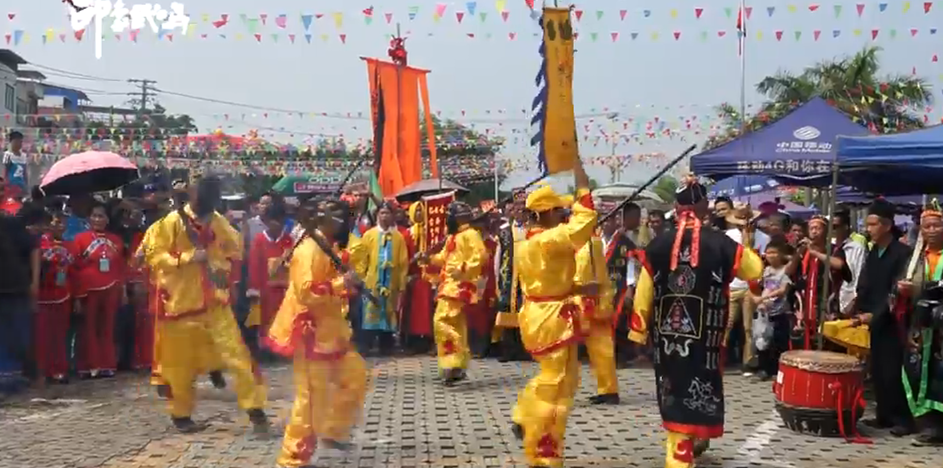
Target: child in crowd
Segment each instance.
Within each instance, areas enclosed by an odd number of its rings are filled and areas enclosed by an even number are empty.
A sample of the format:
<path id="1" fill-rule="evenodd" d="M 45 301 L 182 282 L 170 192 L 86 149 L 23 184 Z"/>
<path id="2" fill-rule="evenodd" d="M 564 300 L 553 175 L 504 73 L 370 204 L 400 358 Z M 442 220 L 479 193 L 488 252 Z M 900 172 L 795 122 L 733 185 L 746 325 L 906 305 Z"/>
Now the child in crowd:
<path id="1" fill-rule="evenodd" d="M 757 313 L 765 317 L 772 331 L 765 336 L 772 336 L 762 346 L 758 343 L 758 349 L 759 368 L 758 379 L 767 380 L 777 375 L 780 355 L 789 349 L 791 309 L 788 294 L 792 283 L 786 272 L 786 266 L 792 249 L 786 237 L 781 234 L 773 235 L 765 251 L 765 257 L 768 265 L 764 270 L 762 282 L 763 290 L 761 296 L 754 296 L 754 300 L 757 305 Z"/>

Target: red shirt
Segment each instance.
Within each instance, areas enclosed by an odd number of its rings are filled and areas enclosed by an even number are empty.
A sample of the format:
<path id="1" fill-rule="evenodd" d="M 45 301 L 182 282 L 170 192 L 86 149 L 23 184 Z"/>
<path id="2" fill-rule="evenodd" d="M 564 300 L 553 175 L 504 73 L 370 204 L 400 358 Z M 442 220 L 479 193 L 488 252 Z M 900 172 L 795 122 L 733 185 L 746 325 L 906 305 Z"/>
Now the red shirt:
<path id="1" fill-rule="evenodd" d="M 271 239 L 264 230 L 254 238 L 250 247 L 249 254 L 248 279 L 248 289 L 253 289 L 261 293 L 269 286 L 285 287 L 288 283 L 287 272 L 287 265 L 285 265 L 281 272 L 274 277 L 270 273 L 281 261 L 284 255 L 293 248 L 294 242 L 287 230 L 276 240 Z"/>
<path id="2" fill-rule="evenodd" d="M 123 252 L 123 241 L 117 236 L 110 233 L 101 233 L 90 230 L 78 234 L 73 241 L 76 258 L 76 269 L 80 280 L 75 291 L 82 295 L 89 291 L 106 289 L 118 283 L 122 282 L 127 271 L 127 264 Z"/>
<path id="3" fill-rule="evenodd" d="M 71 298 L 72 294 L 72 288 L 75 282 L 75 257 L 71 243 L 57 240 L 48 235 L 43 235 L 40 241 L 41 257 L 41 270 L 38 303 L 43 304 L 55 304 L 63 302 Z"/>
<path id="4" fill-rule="evenodd" d="M 3 197 L 2 201 L 0 201 L 0 210 L 6 213 L 11 216 L 16 215 L 21 208 L 22 204 L 12 198 Z"/>

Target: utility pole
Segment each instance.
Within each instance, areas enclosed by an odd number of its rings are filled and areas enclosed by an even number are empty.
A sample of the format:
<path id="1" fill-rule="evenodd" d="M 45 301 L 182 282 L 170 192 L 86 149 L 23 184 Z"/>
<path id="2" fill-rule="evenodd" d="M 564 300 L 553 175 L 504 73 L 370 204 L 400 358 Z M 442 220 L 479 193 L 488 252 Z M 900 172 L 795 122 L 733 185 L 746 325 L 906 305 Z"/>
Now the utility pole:
<path id="1" fill-rule="evenodd" d="M 138 109 L 140 114 L 145 114 L 147 110 L 147 106 L 150 98 L 149 92 L 154 92 L 155 90 L 153 86 L 157 81 L 145 79 L 128 79 L 129 83 L 140 85 L 140 95 L 131 100 L 132 105 L 137 104 Z M 136 93 L 129 93 L 129 95 L 138 96 Z"/>

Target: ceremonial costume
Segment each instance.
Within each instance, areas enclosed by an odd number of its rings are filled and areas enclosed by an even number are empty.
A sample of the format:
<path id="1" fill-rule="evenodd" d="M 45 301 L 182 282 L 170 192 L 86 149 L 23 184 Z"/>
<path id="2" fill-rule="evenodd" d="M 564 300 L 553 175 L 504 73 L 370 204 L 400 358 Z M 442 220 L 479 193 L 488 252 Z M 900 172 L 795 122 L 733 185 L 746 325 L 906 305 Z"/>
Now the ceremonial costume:
<path id="1" fill-rule="evenodd" d="M 665 468 L 689 468 L 694 466 L 696 439 L 720 438 L 724 431 L 723 356 L 729 283 L 735 277 L 748 281 L 760 280 L 764 264 L 756 253 L 708 226 L 702 226 L 693 206 L 706 201 L 706 189 L 695 183 L 687 183 L 680 188 L 678 194 L 677 227 L 654 238 L 640 257 L 643 268 L 635 292 L 630 339 L 643 345 L 651 337 L 653 341 L 657 399 L 667 436 Z"/>
<path id="2" fill-rule="evenodd" d="M 266 230 L 256 235 L 249 249 L 248 287 L 247 296 L 258 298 L 258 307 L 253 307 L 253 311 L 258 311 L 257 317 L 252 313 L 246 322 L 246 327 L 258 327 L 259 336 L 263 337 L 267 335 L 267 331 L 279 308 L 287 290 L 288 276 L 285 266 L 286 256 L 290 254 L 295 242 L 287 229 L 283 229 L 278 238 L 272 238 Z"/>
<path id="3" fill-rule="evenodd" d="M 294 379 L 296 394 L 290 420 L 286 428 L 281 451 L 277 461 L 280 467 L 298 467 L 306 465 L 314 453 L 319 439 L 342 443 L 349 439 L 351 428 L 359 419 L 366 393 L 367 378 L 365 362 L 350 344 L 352 332 L 343 310 L 348 300 L 342 275 L 336 270 L 330 259 L 311 238 L 305 238 L 299 244 L 291 258 L 289 270 L 289 287 L 284 300 L 269 330 L 265 345 L 280 354 L 294 358 Z"/>
<path id="4" fill-rule="evenodd" d="M 616 359 L 624 364 L 630 359 L 631 353 L 630 342 L 627 337 L 629 330 L 629 318 L 631 311 L 625 309 L 625 304 L 631 302 L 634 287 L 638 273 L 638 264 L 634 259 L 637 246 L 625 230 L 619 229 L 608 240 L 604 235 L 602 239 L 605 253 L 605 262 L 610 280 L 615 289 L 613 300 L 613 319 L 615 330 L 614 338 Z"/>
<path id="5" fill-rule="evenodd" d="M 367 346 L 372 345 L 372 339 L 375 335 L 380 341 L 381 352 L 390 352 L 393 344 L 393 334 L 398 330 L 399 320 L 397 312 L 398 302 L 405 289 L 409 258 L 407 246 L 404 237 L 394 225 L 385 231 L 378 226 L 370 229 L 361 237 L 362 252 L 357 269 L 359 275 L 364 279 L 366 288 L 381 300 L 379 305 L 368 301 L 363 302 L 361 328 L 365 337 L 371 341 Z"/>
<path id="6" fill-rule="evenodd" d="M 477 283 L 482 274 L 487 254 L 480 233 L 467 224 L 456 226 L 458 217 L 470 217 L 471 211 L 465 203 L 454 202 L 449 208 L 449 233 L 444 248 L 431 257 L 427 272 L 439 275 L 438 288 L 433 322 L 439 369 L 444 375 L 447 382 L 463 378 L 470 356 L 467 318 L 464 312 L 464 306 L 477 303 L 480 293 Z"/>
<path id="7" fill-rule="evenodd" d="M 519 309 L 523 302 L 523 296 L 519 280 L 519 270 L 515 264 L 516 253 L 520 245 L 525 239 L 526 233 L 524 229 L 516 226 L 510 221 L 499 228 L 497 239 L 498 243 L 495 256 L 496 266 L 496 279 L 497 297 L 496 306 L 495 333 L 500 334 L 501 360 L 529 359 L 521 341 L 519 326 Z"/>
<path id="8" fill-rule="evenodd" d="M 918 240 L 916 249 L 911 260 L 913 275 L 906 279 L 914 283 L 913 291 L 918 293 L 912 298 L 910 311 L 905 319 L 907 343 L 903 363 L 903 384 L 909 408 L 914 418 L 921 417 L 925 420 L 928 432 L 917 439 L 920 444 L 943 445 L 943 313 L 935 308 L 943 298 L 943 292 L 940 288 L 943 277 L 943 263 L 939 246 L 935 248 L 925 247 L 922 235 Z M 940 208 L 936 205 L 923 210 L 921 225 L 930 217 L 939 223 L 943 218 Z"/>
<path id="9" fill-rule="evenodd" d="M 188 204 L 181 210 L 168 214 L 149 229 L 145 247 L 147 264 L 157 275 L 157 293 L 159 298 L 157 354 L 161 364 L 160 372 L 170 387 L 169 410 L 175 422 L 189 421 L 194 405 L 194 380 L 204 364 L 198 351 L 205 346 L 221 359 L 226 368 L 234 374 L 239 406 L 249 412 L 251 421 L 258 426 L 267 424 L 263 411 L 266 397 L 266 389 L 260 372 L 243 341 L 231 307 L 230 271 L 233 259 L 241 258 L 243 247 L 240 237 L 223 216 L 213 211 L 203 223 L 195 218 Z M 206 252 L 206 263 L 193 262 L 193 258 L 198 249 Z"/>
<path id="10" fill-rule="evenodd" d="M 531 228 L 517 253 L 516 262 L 520 269 L 520 279 L 524 300 L 519 316 L 519 327 L 524 346 L 539 364 L 540 371 L 520 393 L 512 417 L 515 424 L 523 431 L 524 449 L 529 466 L 561 467 L 563 462 L 564 436 L 567 420 L 580 380 L 578 354 L 578 344 L 585 333 L 580 309 L 573 294 L 576 271 L 576 251 L 591 239 L 596 225 L 597 216 L 589 190 L 581 189 L 578 202 L 573 205 L 572 214 L 567 222 L 547 230 L 537 227 Z M 529 194 L 526 204 L 527 209 L 539 213 L 565 207 L 566 203 L 548 186 L 544 186 Z"/>
<path id="11" fill-rule="evenodd" d="M 473 342 L 471 347 L 476 355 L 484 355 L 492 340 L 492 333 L 496 317 L 494 306 L 495 287 L 494 258 L 496 243 L 490 236 L 483 235 L 483 264 L 481 270 L 481 274 L 477 280 L 478 299 L 474 304 L 466 305 L 466 315 L 470 332 L 470 338 Z"/>
<path id="12" fill-rule="evenodd" d="M 116 315 L 124 294 L 124 284 L 127 263 L 123 254 L 124 250 L 121 239 L 110 233 L 91 231 L 86 231 L 77 235 L 73 242 L 75 257 L 78 296 L 83 298 L 82 312 L 85 317 L 79 341 L 80 356 L 77 366 L 80 375 L 114 374 L 117 367 L 117 355 L 114 332 Z"/>
<path id="13" fill-rule="evenodd" d="M 404 316 L 405 323 L 403 333 L 408 337 L 412 338 L 431 337 L 433 333 L 432 321 L 433 289 L 428 280 L 423 277 L 421 266 L 415 262 L 411 262 L 407 276 L 411 279 L 408 286 L 407 302 L 409 307 Z M 417 253 L 423 254 L 429 251 L 425 230 L 425 219 L 419 220 L 424 206 L 420 201 L 411 205 L 409 209 L 409 217 L 413 224 L 409 230 L 410 236 Z"/>
<path id="14" fill-rule="evenodd" d="M 615 296 L 615 287 L 610 279 L 602 240 L 595 236 L 576 253 L 576 273 L 573 282 L 578 286 L 594 283 L 599 284 L 599 294 L 595 297 L 580 296 L 578 300 L 583 312 L 583 317 L 588 323 L 588 333 L 585 339 L 585 344 L 589 357 L 592 370 L 596 377 L 597 383 L 597 402 L 601 398 L 618 398 L 618 382 L 616 372 L 613 335 L 613 316 Z"/>
<path id="15" fill-rule="evenodd" d="M 47 234 L 43 236 L 40 242 L 41 256 L 41 270 L 39 296 L 37 302 L 33 341 L 36 365 L 41 377 L 64 381 L 69 374 L 68 350 L 67 341 L 70 316 L 72 312 L 73 290 L 76 283 L 75 256 L 71 244 L 58 240 Z"/>

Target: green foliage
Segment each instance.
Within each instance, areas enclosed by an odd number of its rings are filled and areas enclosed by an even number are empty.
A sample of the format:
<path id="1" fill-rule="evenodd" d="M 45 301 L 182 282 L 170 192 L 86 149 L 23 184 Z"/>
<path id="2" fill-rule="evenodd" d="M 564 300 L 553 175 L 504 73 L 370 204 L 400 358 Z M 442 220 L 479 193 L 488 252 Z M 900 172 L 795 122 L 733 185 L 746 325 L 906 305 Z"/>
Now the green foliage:
<path id="1" fill-rule="evenodd" d="M 664 176 L 659 178 L 651 190 L 664 202 L 669 203 L 673 203 L 675 199 L 675 194 L 679 185 L 679 181 L 675 178 L 668 176 Z"/>
<path id="2" fill-rule="evenodd" d="M 796 107 L 819 95 L 840 110 L 878 133 L 890 133 L 910 130 L 923 127 L 923 121 L 909 109 L 925 107 L 933 102 L 931 86 L 924 80 L 915 76 L 887 75 L 880 75 L 880 47 L 868 46 L 853 55 L 821 62 L 807 68 L 798 75 L 781 70 L 757 83 L 756 90 L 768 99 L 757 113 L 751 116 L 741 116 L 739 110 L 727 103 L 718 106 L 718 113 L 724 118 L 725 128 L 721 134 L 712 137 L 704 144 L 704 150 L 712 149 L 736 138 L 740 133 L 742 125 L 747 133 L 757 130 L 781 118 Z"/>

